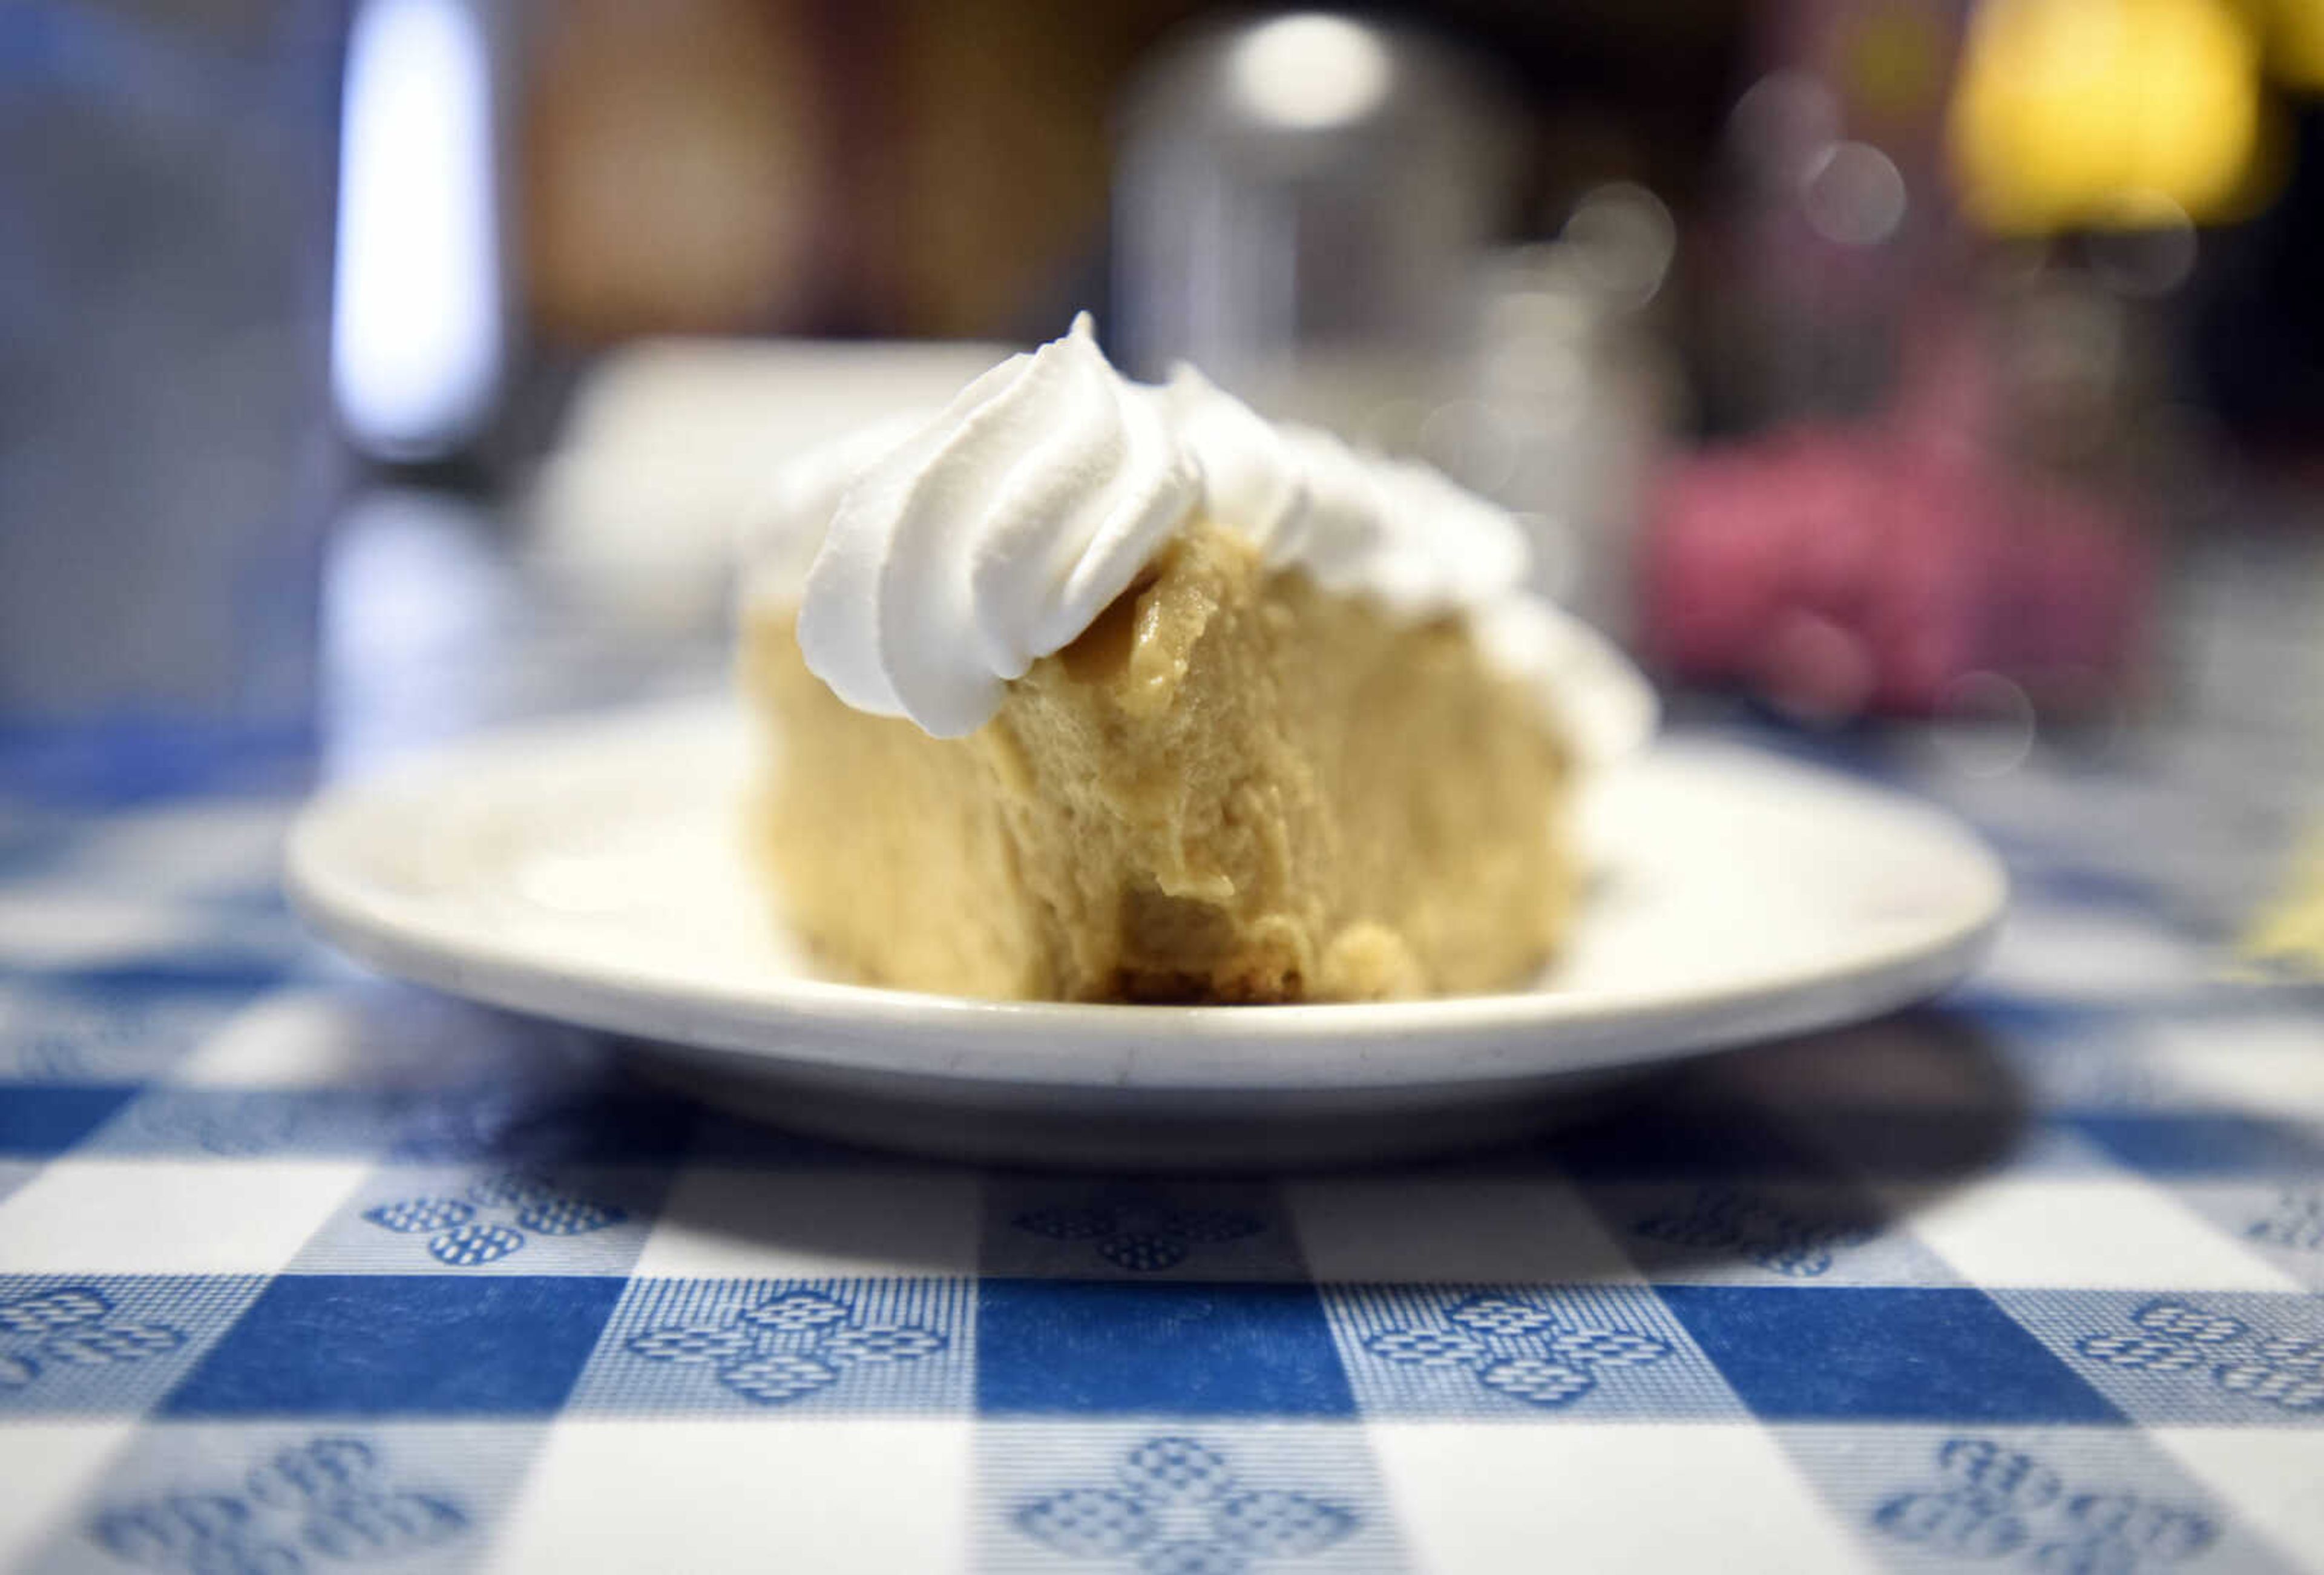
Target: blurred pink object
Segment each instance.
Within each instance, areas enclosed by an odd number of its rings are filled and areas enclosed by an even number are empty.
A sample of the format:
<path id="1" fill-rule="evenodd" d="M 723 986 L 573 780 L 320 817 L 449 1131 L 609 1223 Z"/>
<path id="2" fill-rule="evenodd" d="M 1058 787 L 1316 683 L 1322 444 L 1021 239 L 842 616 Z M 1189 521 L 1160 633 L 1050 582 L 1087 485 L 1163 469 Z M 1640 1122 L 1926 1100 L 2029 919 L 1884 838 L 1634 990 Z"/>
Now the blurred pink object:
<path id="1" fill-rule="evenodd" d="M 1862 714 L 1926 715 L 1943 711 L 1954 685 L 1971 673 L 1997 673 L 2021 686 L 2041 705 L 2074 709 L 2124 692 L 2132 679 L 2152 584 L 2149 558 L 2132 521 L 2091 495 L 2011 475 L 1965 445 L 1885 427 L 1803 426 L 1746 446 L 1707 451 L 1679 463 L 1663 477 L 1648 508 L 1643 618 L 1648 655 L 1678 680 L 1745 688 L 1803 718 L 1834 722 Z"/>

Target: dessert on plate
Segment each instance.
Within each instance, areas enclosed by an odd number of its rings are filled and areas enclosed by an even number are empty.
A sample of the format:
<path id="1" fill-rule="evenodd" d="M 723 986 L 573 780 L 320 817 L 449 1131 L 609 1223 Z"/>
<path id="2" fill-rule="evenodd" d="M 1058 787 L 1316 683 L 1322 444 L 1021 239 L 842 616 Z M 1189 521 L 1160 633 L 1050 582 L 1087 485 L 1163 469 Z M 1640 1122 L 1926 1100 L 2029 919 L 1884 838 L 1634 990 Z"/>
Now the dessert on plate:
<path id="1" fill-rule="evenodd" d="M 1376 999 L 1486 990 L 1526 982 L 1570 925 L 1578 880 L 1564 815 L 1580 769 L 1640 740 L 1652 724 L 1651 692 L 1604 641 L 1525 590 L 1526 540 L 1507 515 L 1425 466 L 1364 456 L 1321 431 L 1271 424 L 1185 368 L 1165 388 L 1131 383 L 1107 364 L 1085 315 L 1065 337 L 995 366 L 937 413 L 882 423 L 787 470 L 748 540 L 742 607 L 743 684 L 773 748 L 751 823 L 789 928 L 834 970 L 872 984 L 991 998 L 1249 1003 Z"/>

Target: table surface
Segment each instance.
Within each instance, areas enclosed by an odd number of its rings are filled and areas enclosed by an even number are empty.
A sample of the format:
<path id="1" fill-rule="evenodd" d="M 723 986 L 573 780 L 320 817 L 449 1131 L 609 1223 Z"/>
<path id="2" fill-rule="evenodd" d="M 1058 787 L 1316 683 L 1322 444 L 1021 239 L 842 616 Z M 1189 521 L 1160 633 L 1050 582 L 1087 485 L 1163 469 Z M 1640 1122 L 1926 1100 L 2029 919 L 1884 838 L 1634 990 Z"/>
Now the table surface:
<path id="1" fill-rule="evenodd" d="M 128 800 L 53 760 L 0 778 L 42 789 L 0 799 L 0 1563 L 32 1569 L 1091 1569 L 1161 1575 L 1376 1569 L 2215 1570 L 2324 1569 L 2324 989 L 2236 966 L 2233 940 L 2276 883 L 2323 781 L 2311 688 L 2278 706 L 2250 678 L 2317 656 L 2246 619 L 2211 619 L 2196 686 L 2244 704 L 2194 707 L 2173 727 L 2056 749 L 1991 728 L 1839 752 L 1967 815 L 2010 860 L 2017 904 L 1990 966 L 1943 1005 L 1853 1030 L 1714 1058 L 1595 1124 L 1522 1147 L 1402 1171 L 1176 1180 L 955 1168 L 785 1137 L 633 1082 L 605 1043 L 366 977 L 300 935 L 275 886 L 287 796 L 217 790 Z"/>

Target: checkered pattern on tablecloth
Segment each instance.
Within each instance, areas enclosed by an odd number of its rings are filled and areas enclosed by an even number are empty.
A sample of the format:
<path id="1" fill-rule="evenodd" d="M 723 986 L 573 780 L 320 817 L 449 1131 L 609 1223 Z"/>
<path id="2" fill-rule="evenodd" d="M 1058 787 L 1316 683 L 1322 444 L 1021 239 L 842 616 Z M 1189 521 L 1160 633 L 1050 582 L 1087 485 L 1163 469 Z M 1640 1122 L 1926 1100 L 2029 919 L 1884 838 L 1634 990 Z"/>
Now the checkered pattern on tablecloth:
<path id="1" fill-rule="evenodd" d="M 1994 967 L 1953 1008 L 1716 1060 L 1611 1122 L 1518 1149 L 1400 1171 L 1204 1182 L 965 1171 L 783 1137 L 631 1083 L 595 1039 L 363 979 L 300 941 L 273 891 L 281 806 L 227 802 L 102 818 L 17 815 L 0 829 L 0 1557 L 30 1569 L 984 1569 L 1176 1572 L 1387 1569 L 2200 1570 L 2324 1568 L 2324 1028 L 2313 989 L 2225 987 L 2200 928 L 2152 896 L 2158 875 L 2071 835 L 2131 815 L 2033 775 L 1983 797 L 2027 882 Z"/>

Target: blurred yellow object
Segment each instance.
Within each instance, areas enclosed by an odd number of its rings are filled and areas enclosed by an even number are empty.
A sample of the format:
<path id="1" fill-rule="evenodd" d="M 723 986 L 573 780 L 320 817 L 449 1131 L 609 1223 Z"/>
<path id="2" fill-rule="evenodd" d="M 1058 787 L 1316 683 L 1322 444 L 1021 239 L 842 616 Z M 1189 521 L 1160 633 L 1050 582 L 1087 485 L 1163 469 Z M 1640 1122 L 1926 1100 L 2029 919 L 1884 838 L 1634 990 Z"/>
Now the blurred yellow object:
<path id="1" fill-rule="evenodd" d="M 2244 968 L 2239 972 L 2254 977 L 2324 979 L 2324 825 L 2317 826 L 2296 860 L 2288 886 L 2282 897 L 2261 913 L 2244 937 L 2239 949 Z"/>
<path id="2" fill-rule="evenodd" d="M 1971 30 L 1950 115 L 1950 150 L 1969 214 L 1989 229 L 2019 235 L 2080 226 L 2138 227 L 2168 204 L 2200 222 L 2230 218 L 2248 198 L 2261 143 L 2261 82 L 2258 41 L 2228 0 L 1983 0 Z"/>
<path id="3" fill-rule="evenodd" d="M 2271 74 L 2291 86 L 2324 89 L 2324 0 L 2273 0 L 2264 6 L 2268 22 L 2268 54 Z"/>

